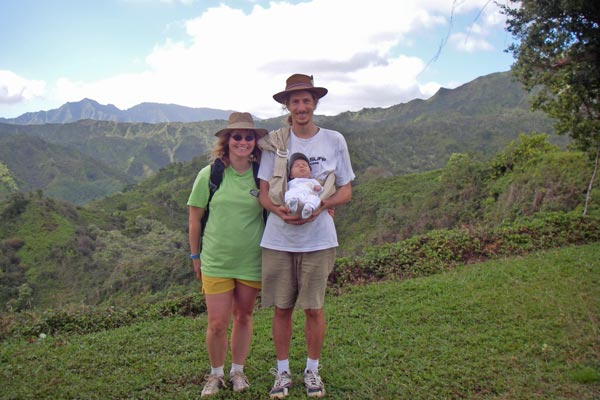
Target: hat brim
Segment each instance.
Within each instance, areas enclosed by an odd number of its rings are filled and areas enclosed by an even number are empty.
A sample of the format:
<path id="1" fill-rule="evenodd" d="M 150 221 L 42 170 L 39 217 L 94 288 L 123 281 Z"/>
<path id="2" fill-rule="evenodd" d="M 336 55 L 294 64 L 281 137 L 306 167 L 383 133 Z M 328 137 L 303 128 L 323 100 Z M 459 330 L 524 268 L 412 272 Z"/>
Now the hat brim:
<path id="1" fill-rule="evenodd" d="M 319 87 L 299 87 L 292 89 L 283 91 L 273 95 L 273 99 L 278 102 L 285 105 L 285 101 L 288 94 L 293 92 L 300 91 L 308 91 L 314 93 L 318 99 L 324 97 L 328 92 L 327 88 Z"/>

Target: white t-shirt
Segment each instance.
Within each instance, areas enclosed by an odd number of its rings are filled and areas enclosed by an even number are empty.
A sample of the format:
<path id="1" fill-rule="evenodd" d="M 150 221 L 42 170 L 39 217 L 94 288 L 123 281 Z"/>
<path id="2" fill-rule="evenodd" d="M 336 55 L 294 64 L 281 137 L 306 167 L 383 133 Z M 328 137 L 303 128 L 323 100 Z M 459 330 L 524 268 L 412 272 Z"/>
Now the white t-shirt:
<path id="1" fill-rule="evenodd" d="M 333 219 L 325 210 L 312 222 L 301 225 L 294 225 L 286 223 L 274 213 L 270 212 L 261 243 L 261 247 L 282 251 L 297 252 L 307 252 L 327 249 L 338 246 L 337 236 Z M 355 178 L 346 142 L 343 136 L 337 131 L 320 128 L 316 135 L 308 139 L 298 138 L 292 131 L 288 145 L 289 155 L 297 152 L 305 154 L 310 162 L 312 177 L 323 181 L 332 170 L 336 178 L 336 186 L 341 186 L 349 183 Z M 273 173 L 275 156 L 273 152 L 263 152 L 258 177 L 267 182 Z"/>

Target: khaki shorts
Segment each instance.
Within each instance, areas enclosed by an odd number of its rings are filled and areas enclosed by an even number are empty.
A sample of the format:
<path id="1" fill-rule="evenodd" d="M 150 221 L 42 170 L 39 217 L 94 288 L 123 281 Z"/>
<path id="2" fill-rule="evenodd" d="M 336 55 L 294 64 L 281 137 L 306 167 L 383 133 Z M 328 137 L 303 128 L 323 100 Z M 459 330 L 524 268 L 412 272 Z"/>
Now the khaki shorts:
<path id="1" fill-rule="evenodd" d="M 254 281 L 244 280 L 233 278 L 229 278 L 215 277 L 207 276 L 203 274 L 202 277 L 202 294 L 218 294 L 223 293 L 234 290 L 235 287 L 238 283 L 252 288 L 259 289 L 261 288 L 261 281 Z"/>
<path id="2" fill-rule="evenodd" d="M 272 250 L 262 248 L 262 285 L 261 302 L 264 307 L 274 306 L 283 309 L 293 308 L 296 304 L 302 309 L 323 309 L 324 301 L 328 278 L 334 267 L 337 249 L 333 248 L 311 252 L 299 253 Z"/>

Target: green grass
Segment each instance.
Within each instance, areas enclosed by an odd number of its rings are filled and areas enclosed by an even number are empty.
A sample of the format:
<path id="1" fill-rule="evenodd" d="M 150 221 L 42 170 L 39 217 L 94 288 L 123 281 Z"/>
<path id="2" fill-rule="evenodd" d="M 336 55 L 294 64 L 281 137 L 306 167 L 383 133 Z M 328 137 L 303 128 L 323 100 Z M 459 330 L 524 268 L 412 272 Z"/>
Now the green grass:
<path id="1" fill-rule="evenodd" d="M 600 243 L 537 253 L 525 257 L 500 260 L 460 267 L 454 271 L 418 279 L 344 288 L 343 295 L 327 298 L 328 332 L 321 360 L 328 399 L 598 399 L 600 395 L 600 354 L 598 322 L 600 318 Z M 109 331 L 84 335 L 69 335 L 33 340 L 12 339 L 2 342 L 0 357 L 0 399 L 197 399 L 208 363 L 203 341 L 206 319 L 204 315 L 198 318 L 173 317 L 157 321 L 143 322 Z M 215 399 L 265 399 L 273 377 L 267 372 L 275 364 L 270 329 L 271 310 L 259 309 L 255 315 L 255 333 L 246 369 L 252 385 L 246 394 L 220 393 Z M 302 335 L 303 315 L 296 312 L 290 360 L 295 382 L 299 382 L 306 357 Z M 290 399 L 306 399 L 300 383 L 291 390 Z"/>

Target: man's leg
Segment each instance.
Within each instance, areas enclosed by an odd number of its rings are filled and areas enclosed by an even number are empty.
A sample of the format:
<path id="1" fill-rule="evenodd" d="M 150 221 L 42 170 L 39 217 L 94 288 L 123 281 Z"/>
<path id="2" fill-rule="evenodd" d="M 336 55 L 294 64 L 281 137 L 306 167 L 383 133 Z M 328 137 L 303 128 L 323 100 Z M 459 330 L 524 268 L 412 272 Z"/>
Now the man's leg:
<path id="1" fill-rule="evenodd" d="M 289 351 L 292 333 L 292 322 L 293 308 L 283 309 L 276 307 L 275 308 L 272 324 L 272 332 L 274 341 L 278 367 L 277 370 L 272 369 L 272 372 L 275 376 L 275 382 L 270 392 L 270 398 L 283 398 L 288 396 L 292 381 L 289 369 Z"/>
<path id="2" fill-rule="evenodd" d="M 305 333 L 308 357 L 314 360 L 318 360 L 319 359 L 325 336 L 326 326 L 325 314 L 323 309 L 307 309 L 305 312 Z"/>
<path id="3" fill-rule="evenodd" d="M 319 373 L 319 360 L 324 341 L 326 328 L 326 320 L 324 310 L 324 302 L 328 276 L 333 269 L 335 261 L 335 248 L 303 254 L 300 284 L 299 305 L 305 310 L 305 337 L 308 357 L 304 374 L 304 383 L 308 397 L 321 397 L 325 395 L 325 389 Z"/>
<path id="4" fill-rule="evenodd" d="M 278 360 L 283 360 L 288 359 L 292 333 L 292 320 L 293 308 L 285 309 L 275 307 L 275 309 L 272 324 L 272 332 L 275 346 L 276 356 Z"/>
<path id="5" fill-rule="evenodd" d="M 319 374 L 319 359 L 324 340 L 326 327 L 324 310 L 322 309 L 309 309 L 305 310 L 305 332 L 308 356 L 306 367 L 304 374 L 304 381 L 307 394 L 310 397 L 321 397 L 325 395 L 325 390 L 324 385 Z"/>

